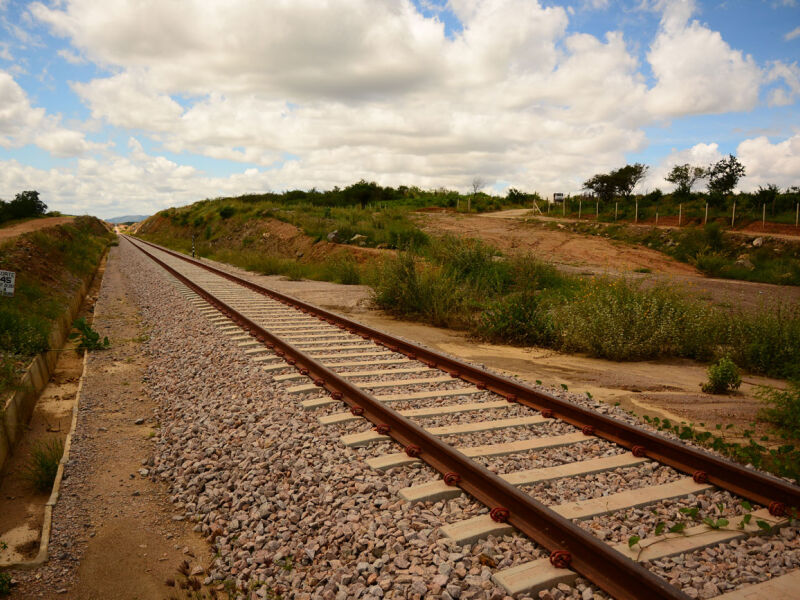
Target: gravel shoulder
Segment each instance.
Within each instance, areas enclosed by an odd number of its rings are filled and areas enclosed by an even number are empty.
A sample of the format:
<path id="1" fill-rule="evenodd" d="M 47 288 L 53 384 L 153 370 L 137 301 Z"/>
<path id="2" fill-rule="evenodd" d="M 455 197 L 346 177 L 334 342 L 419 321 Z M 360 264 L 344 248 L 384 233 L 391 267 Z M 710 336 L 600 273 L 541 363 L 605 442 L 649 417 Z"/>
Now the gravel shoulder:
<path id="1" fill-rule="evenodd" d="M 142 382 L 149 360 L 142 350 L 145 332 L 138 309 L 129 296 L 130 279 L 120 269 L 120 249 L 112 247 L 95 312 L 94 328 L 111 339 L 111 350 L 93 353 L 89 356 L 72 450 L 53 517 L 53 532 L 50 543 L 51 560 L 39 569 L 11 573 L 18 582 L 11 598 L 133 599 L 166 597 L 164 579 L 175 574 L 176 567 L 186 558 L 194 565 L 207 554 L 207 546 L 186 522 L 173 520 L 174 513 L 163 486 L 142 475 L 152 457 L 154 442 L 154 404 Z"/>

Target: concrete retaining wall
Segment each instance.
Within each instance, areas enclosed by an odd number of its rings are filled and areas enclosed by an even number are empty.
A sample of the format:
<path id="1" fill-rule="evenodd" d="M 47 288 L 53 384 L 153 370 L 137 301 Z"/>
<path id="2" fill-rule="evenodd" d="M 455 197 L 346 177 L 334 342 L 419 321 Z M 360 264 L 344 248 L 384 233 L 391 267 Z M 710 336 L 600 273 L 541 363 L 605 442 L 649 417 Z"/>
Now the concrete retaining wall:
<path id="1" fill-rule="evenodd" d="M 40 393 L 47 384 L 58 360 L 59 354 L 91 283 L 105 256 L 105 252 L 94 271 L 85 278 L 71 300 L 68 308 L 54 326 L 49 339 L 49 351 L 37 355 L 31 362 L 21 379 L 20 388 L 5 403 L 0 419 L 0 471 L 3 467 L 7 459 L 13 452 L 14 447 L 24 433 L 25 427 L 29 421 Z"/>

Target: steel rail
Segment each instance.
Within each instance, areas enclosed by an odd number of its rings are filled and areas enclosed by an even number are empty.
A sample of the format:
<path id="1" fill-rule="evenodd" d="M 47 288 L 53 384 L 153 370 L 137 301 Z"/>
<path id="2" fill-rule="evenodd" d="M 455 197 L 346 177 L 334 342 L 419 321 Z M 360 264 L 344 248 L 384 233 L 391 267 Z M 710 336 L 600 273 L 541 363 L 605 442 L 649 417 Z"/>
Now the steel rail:
<path id="1" fill-rule="evenodd" d="M 261 286 L 181 254 L 143 240 L 138 240 L 144 243 L 254 291 L 284 303 L 295 306 L 334 325 L 436 368 L 448 372 L 453 376 L 540 411 L 544 414 L 567 422 L 587 432 L 630 449 L 638 456 L 646 456 L 692 476 L 699 482 L 708 482 L 767 507 L 774 516 L 783 516 L 791 508 L 800 509 L 800 488 L 781 479 L 743 466 L 705 451 L 625 423 L 563 400 L 514 380 L 485 370 L 366 326 L 288 295 Z"/>
<path id="2" fill-rule="evenodd" d="M 507 522 L 550 551 L 553 564 L 573 569 L 616 598 L 635 600 L 645 597 L 655 599 L 687 600 L 688 596 L 662 579 L 509 483 L 378 400 L 243 315 L 137 244 L 130 242 L 140 251 L 296 368 L 310 377 L 333 398 L 347 403 L 353 412 L 362 415 L 403 446 L 410 455 L 417 456 L 442 474 L 457 474 L 457 486 L 491 509 L 503 509 L 505 513 L 499 520 Z M 562 564 L 552 558 L 560 555 L 568 557 Z"/>

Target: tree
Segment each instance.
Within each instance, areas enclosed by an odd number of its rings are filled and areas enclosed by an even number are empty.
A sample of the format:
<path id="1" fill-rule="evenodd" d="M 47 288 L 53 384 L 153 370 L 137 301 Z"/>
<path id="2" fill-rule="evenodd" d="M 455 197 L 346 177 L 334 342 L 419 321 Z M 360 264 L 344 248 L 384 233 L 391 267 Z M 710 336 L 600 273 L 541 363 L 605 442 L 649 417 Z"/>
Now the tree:
<path id="1" fill-rule="evenodd" d="M 3 211 L 7 219 L 15 219 L 39 216 L 44 215 L 47 209 L 46 204 L 39 199 L 39 193 L 36 191 L 24 191 L 17 194 L 14 200 L 6 204 Z"/>
<path id="2" fill-rule="evenodd" d="M 775 205 L 779 192 L 778 186 L 773 184 L 769 184 L 765 187 L 760 186 L 755 195 L 759 204 L 771 204 L 771 214 L 774 215 L 775 211 Z"/>
<path id="3" fill-rule="evenodd" d="M 736 186 L 739 180 L 747 174 L 745 168 L 734 155 L 730 154 L 727 159 L 722 159 L 708 168 L 708 190 L 712 195 L 723 197 L 731 193 Z"/>
<path id="4" fill-rule="evenodd" d="M 600 200 L 604 201 L 612 201 L 617 192 L 617 185 L 616 180 L 611 174 L 597 174 L 583 183 L 584 189 L 590 190 L 597 195 Z"/>
<path id="5" fill-rule="evenodd" d="M 693 166 L 687 163 L 682 165 L 675 165 L 665 178 L 665 180 L 676 185 L 675 193 L 679 195 L 688 197 L 690 195 L 692 186 L 700 179 L 704 179 L 707 175 L 707 170 L 699 166 Z"/>
<path id="6" fill-rule="evenodd" d="M 486 183 L 481 177 L 477 176 L 473 178 L 471 185 L 473 192 L 472 197 L 477 197 L 478 192 L 484 187 L 485 187 Z M 468 213 L 471 209 L 471 198 L 468 198 Z"/>
<path id="7" fill-rule="evenodd" d="M 627 165 L 621 168 L 611 172 L 610 176 L 614 179 L 616 190 L 628 200 L 631 196 L 635 187 L 645 176 L 649 167 L 640 163 L 636 163 L 632 165 Z"/>

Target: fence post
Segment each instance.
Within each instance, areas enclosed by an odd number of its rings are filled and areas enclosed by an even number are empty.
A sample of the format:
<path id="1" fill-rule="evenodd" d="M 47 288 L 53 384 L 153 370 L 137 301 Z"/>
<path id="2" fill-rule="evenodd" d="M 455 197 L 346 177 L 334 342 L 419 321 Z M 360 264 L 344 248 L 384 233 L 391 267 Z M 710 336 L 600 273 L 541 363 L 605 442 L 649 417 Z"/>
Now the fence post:
<path id="1" fill-rule="evenodd" d="M 704 225 L 707 224 L 708 214 L 708 203 L 706 202 L 705 206 L 705 210 Z"/>
<path id="2" fill-rule="evenodd" d="M 614 223 L 615 222 L 617 221 L 618 209 L 618 202 L 615 202 Z"/>
<path id="3" fill-rule="evenodd" d="M 599 221 L 599 201 L 600 200 L 596 201 L 596 221 Z"/>
<path id="4" fill-rule="evenodd" d="M 800 224 L 800 203 L 796 203 L 796 229 Z"/>
<path id="5" fill-rule="evenodd" d="M 762 203 L 762 230 L 766 229 L 765 228 L 765 203 Z"/>
<path id="6" fill-rule="evenodd" d="M 658 224 L 658 219 L 659 215 L 658 211 L 656 211 L 655 216 L 655 225 L 657 228 Z"/>
<path id="7" fill-rule="evenodd" d="M 565 216 L 566 212 L 566 198 L 562 199 L 562 216 Z"/>
<path id="8" fill-rule="evenodd" d="M 731 226 L 733 229 L 735 221 L 735 216 L 736 202 L 735 200 L 733 201 L 732 212 Z"/>
<path id="9" fill-rule="evenodd" d="M 681 227 L 682 221 L 682 203 L 680 203 L 679 206 L 679 218 L 678 227 Z"/>
<path id="10" fill-rule="evenodd" d="M 548 198 L 547 205 L 547 213 L 549 216 L 550 210 L 550 202 Z"/>
<path id="11" fill-rule="evenodd" d="M 638 198 L 635 202 L 635 223 L 638 223 Z"/>
<path id="12" fill-rule="evenodd" d="M 582 212 L 582 200 L 579 200 L 579 212 L 578 219 L 580 220 Z"/>

